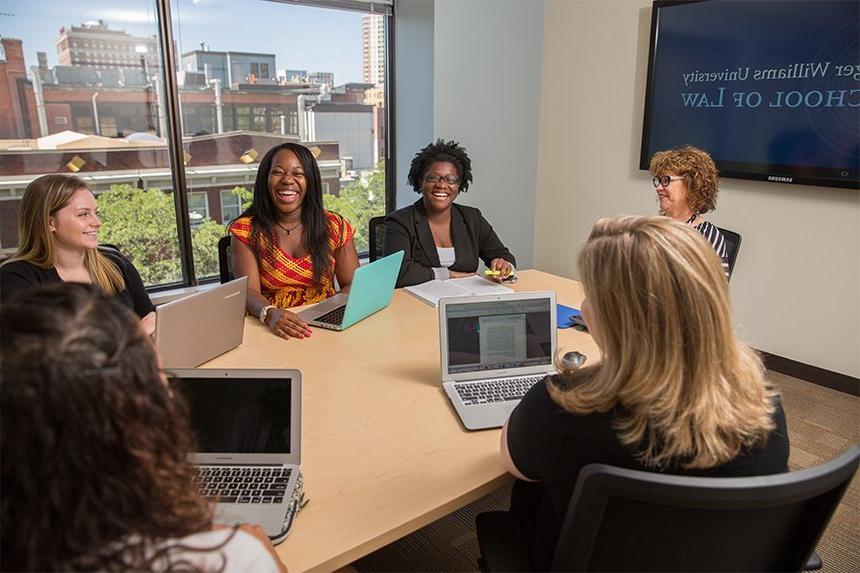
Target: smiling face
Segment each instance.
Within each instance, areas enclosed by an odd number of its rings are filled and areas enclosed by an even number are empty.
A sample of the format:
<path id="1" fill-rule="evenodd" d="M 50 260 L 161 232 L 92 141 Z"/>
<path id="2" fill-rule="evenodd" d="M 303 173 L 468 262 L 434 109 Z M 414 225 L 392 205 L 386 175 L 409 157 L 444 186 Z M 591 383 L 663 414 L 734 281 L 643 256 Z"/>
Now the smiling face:
<path id="1" fill-rule="evenodd" d="M 307 182 L 306 175 L 299 159 L 292 150 L 284 149 L 277 153 L 273 159 L 268 176 L 268 186 L 270 195 L 275 206 L 279 213 L 284 216 L 293 215 L 297 216 L 301 214 L 301 207 L 307 191 Z"/>
<path id="2" fill-rule="evenodd" d="M 430 211 L 438 212 L 448 210 L 459 194 L 459 183 L 452 184 L 447 182 L 446 178 L 459 180 L 460 175 L 455 165 L 449 162 L 442 161 L 432 163 L 425 172 L 421 190 L 425 207 Z M 427 177 L 438 178 L 437 182 L 428 182 Z"/>
<path id="3" fill-rule="evenodd" d="M 89 189 L 83 187 L 76 190 L 66 205 L 56 211 L 49 219 L 49 227 L 56 246 L 68 250 L 78 250 L 95 249 L 98 245 L 98 232 L 101 222 L 97 214 L 97 203 Z"/>
<path id="4" fill-rule="evenodd" d="M 663 175 L 667 175 L 673 178 L 667 187 L 661 184 L 657 186 L 656 191 L 658 205 L 660 214 L 683 222 L 687 220 L 692 213 L 688 203 L 688 188 L 685 179 L 673 179 L 678 175 L 674 174 L 668 173 Z"/>

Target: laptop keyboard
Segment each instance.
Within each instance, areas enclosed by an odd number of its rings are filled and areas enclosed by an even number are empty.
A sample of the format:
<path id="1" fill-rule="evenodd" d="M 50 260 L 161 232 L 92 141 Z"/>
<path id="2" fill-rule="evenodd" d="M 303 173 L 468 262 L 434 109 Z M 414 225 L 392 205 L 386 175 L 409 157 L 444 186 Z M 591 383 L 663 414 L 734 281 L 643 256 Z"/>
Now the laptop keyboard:
<path id="1" fill-rule="evenodd" d="M 236 503 L 267 504 L 283 502 L 292 469 L 260 467 L 213 466 L 196 466 L 196 473 L 191 480 L 198 488 L 200 494 L 209 500 L 224 503 Z"/>
<path id="2" fill-rule="evenodd" d="M 545 378 L 545 374 L 536 375 L 520 378 L 508 378 L 484 380 L 473 382 L 464 382 L 454 384 L 460 398 L 465 405 L 473 405 L 514 400 L 520 400 L 533 385 Z"/>
<path id="3" fill-rule="evenodd" d="M 331 324 L 338 325 L 342 324 L 346 308 L 345 304 L 315 319 L 316 322 L 322 322 Z"/>

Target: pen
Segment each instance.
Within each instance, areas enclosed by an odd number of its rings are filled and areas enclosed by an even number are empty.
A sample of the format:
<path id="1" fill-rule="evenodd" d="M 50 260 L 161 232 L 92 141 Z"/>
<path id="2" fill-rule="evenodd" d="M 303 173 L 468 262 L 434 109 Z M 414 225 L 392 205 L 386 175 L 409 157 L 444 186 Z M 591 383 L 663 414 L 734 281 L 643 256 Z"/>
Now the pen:
<path id="1" fill-rule="evenodd" d="M 501 274 L 501 271 L 488 269 L 484 269 L 484 275 L 489 276 L 497 276 Z"/>

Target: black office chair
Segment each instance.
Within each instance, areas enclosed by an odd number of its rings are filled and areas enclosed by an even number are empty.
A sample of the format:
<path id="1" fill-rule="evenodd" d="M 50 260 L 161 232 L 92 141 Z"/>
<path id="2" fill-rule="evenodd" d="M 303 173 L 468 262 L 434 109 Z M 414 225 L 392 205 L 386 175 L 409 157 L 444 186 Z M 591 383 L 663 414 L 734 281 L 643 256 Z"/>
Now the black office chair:
<path id="1" fill-rule="evenodd" d="M 234 276 L 232 268 L 231 245 L 231 236 L 228 235 L 219 239 L 218 246 L 219 267 L 220 281 L 222 284 L 233 280 Z"/>
<path id="2" fill-rule="evenodd" d="M 733 231 L 721 227 L 717 227 L 724 237 L 726 244 L 727 256 L 729 269 L 729 279 L 731 276 L 740 248 L 742 239 L 741 235 Z"/>
<path id="3" fill-rule="evenodd" d="M 368 246 L 369 262 L 373 262 L 383 255 L 384 227 L 384 216 L 378 216 L 370 219 L 369 223 Z"/>
<path id="4" fill-rule="evenodd" d="M 822 567 L 814 549 L 857 468 L 860 446 L 855 445 L 840 457 L 810 469 L 768 476 L 733 478 L 713 478 L 666 475 L 594 464 L 585 467 L 580 475 L 564 520 L 551 571 L 799 571 Z M 524 536 L 508 512 L 490 512 L 477 515 L 477 535 L 482 558 L 479 562 L 483 571 L 533 571 L 524 548 Z"/>

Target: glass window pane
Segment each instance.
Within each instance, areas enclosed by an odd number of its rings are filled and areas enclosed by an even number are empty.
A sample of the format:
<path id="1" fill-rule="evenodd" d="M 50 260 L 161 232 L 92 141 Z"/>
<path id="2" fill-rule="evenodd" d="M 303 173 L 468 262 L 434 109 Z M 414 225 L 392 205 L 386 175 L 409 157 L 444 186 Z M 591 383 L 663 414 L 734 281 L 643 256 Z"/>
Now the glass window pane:
<path id="1" fill-rule="evenodd" d="M 250 201 L 258 165 L 266 151 L 283 142 L 301 142 L 313 151 L 321 168 L 325 207 L 343 214 L 355 226 L 357 250 L 366 252 L 369 217 L 385 213 L 385 87 L 385 18 L 357 12 L 301 6 L 261 0 L 238 0 L 227 3 L 207 3 L 179 0 L 173 12 L 179 58 L 178 78 L 185 148 L 191 159 L 186 166 L 190 210 L 197 194 L 206 195 L 208 218 L 192 230 L 197 278 L 218 275 L 216 243 L 228 225 Z"/>
<path id="2" fill-rule="evenodd" d="M 73 173 L 83 178 L 97 197 L 103 220 L 98 241 L 115 245 L 132 260 L 149 287 L 182 280 L 173 196 L 156 18 L 152 0 L 127 0 L 118 11 L 116 4 L 97 0 L 45 0 L 38 2 L 14 2 L 15 26 L 14 38 L 4 32 L 1 38 L 8 80 L 15 89 L 0 93 L 0 108 L 12 112 L 0 114 L 0 252 L 13 253 L 18 245 L 17 218 L 21 196 L 30 181 L 47 173 Z"/>

